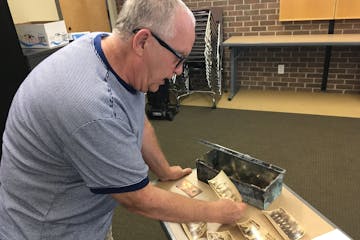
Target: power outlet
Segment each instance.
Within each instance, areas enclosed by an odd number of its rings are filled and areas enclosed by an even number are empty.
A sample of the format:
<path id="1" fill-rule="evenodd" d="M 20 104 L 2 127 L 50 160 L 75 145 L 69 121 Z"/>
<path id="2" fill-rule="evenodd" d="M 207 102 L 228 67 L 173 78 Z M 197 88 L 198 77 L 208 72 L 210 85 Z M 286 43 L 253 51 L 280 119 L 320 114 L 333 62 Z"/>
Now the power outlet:
<path id="1" fill-rule="evenodd" d="M 279 64 L 278 67 L 278 74 L 284 74 L 284 64 Z"/>

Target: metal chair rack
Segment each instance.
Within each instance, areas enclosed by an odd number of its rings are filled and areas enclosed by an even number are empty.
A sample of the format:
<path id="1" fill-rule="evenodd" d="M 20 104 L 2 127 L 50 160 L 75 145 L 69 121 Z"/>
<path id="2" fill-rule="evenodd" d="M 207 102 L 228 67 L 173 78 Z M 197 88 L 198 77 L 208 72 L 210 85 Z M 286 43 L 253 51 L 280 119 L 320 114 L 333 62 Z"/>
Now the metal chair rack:
<path id="1" fill-rule="evenodd" d="M 223 39 L 222 18 L 222 8 L 211 8 L 209 9 L 194 10 L 193 12 L 196 19 L 196 35 L 195 42 L 187 60 L 184 65 L 184 69 L 183 74 L 172 79 L 174 85 L 174 89 L 177 94 L 177 100 L 180 104 L 180 99 L 194 93 L 202 93 L 209 94 L 212 98 L 212 108 L 216 108 L 216 105 L 222 94 L 222 58 L 223 52 L 222 43 Z"/>

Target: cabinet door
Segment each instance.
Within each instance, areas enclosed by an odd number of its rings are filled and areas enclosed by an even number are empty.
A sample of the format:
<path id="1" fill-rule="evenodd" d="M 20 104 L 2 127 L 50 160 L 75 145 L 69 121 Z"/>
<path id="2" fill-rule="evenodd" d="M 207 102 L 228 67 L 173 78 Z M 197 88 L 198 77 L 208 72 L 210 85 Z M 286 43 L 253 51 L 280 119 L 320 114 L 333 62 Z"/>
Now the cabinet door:
<path id="1" fill-rule="evenodd" d="M 323 20 L 334 19 L 335 6 L 336 0 L 280 0 L 280 8 L 279 21 L 290 21 L 311 20 Z M 353 0 L 358 1 L 360 0 Z"/>
<path id="2" fill-rule="evenodd" d="M 337 0 L 336 8 L 335 13 L 335 19 L 359 19 L 360 17 L 360 1 L 358 0 Z"/>
<path id="3" fill-rule="evenodd" d="M 79 32 L 88 31 L 92 32 L 99 31 L 109 32 L 111 28 L 110 27 L 110 22 L 107 7 L 106 0 L 58 0 L 61 12 L 67 28 L 67 32 Z"/>

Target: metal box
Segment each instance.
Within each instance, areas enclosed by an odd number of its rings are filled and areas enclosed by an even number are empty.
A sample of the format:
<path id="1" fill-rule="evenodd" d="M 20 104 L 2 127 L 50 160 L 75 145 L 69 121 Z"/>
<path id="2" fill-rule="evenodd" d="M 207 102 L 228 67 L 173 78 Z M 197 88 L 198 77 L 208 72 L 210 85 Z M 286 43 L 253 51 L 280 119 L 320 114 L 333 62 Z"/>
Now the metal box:
<path id="1" fill-rule="evenodd" d="M 252 157 L 216 144 L 201 140 L 200 142 L 212 148 L 214 148 L 202 156 L 202 158 L 196 158 L 197 178 L 201 181 L 207 183 L 208 180 L 214 178 L 222 169 L 236 186 L 242 196 L 243 201 L 260 209 L 264 210 L 281 194 L 283 180 L 286 170 L 274 165 L 262 161 Z"/>

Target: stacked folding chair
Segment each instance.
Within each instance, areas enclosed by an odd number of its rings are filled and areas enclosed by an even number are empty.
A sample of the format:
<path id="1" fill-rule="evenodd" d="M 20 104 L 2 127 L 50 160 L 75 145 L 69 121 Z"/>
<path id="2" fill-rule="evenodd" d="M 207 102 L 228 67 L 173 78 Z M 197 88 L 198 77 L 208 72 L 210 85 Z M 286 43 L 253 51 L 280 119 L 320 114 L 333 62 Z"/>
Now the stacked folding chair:
<path id="1" fill-rule="evenodd" d="M 196 37 L 194 45 L 184 65 L 184 70 L 182 75 L 173 80 L 173 90 L 176 90 L 178 103 L 184 97 L 194 93 L 202 93 L 210 95 L 212 100 L 212 107 L 216 109 L 216 105 L 222 94 L 222 57 L 223 53 L 222 44 L 223 39 L 222 18 L 222 8 L 212 8 L 210 9 L 194 10 L 193 12 L 196 19 Z"/>

